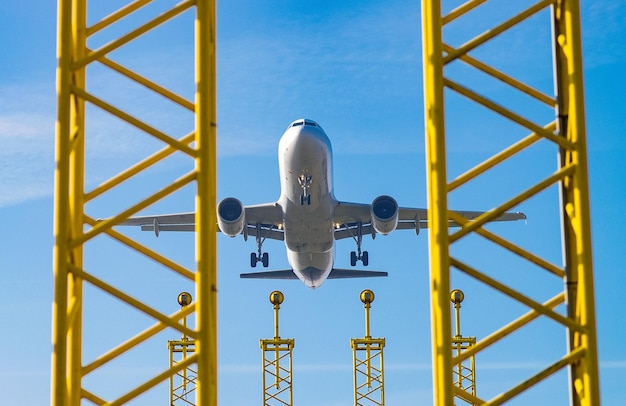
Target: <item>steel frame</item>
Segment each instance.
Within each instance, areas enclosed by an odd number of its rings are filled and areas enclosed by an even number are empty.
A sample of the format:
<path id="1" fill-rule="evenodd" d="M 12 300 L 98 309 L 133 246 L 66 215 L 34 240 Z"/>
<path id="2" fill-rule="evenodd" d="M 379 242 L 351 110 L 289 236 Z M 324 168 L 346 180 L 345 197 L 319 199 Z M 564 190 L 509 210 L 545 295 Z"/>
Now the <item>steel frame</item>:
<path id="1" fill-rule="evenodd" d="M 466 14 L 488 0 L 470 0 L 443 16 L 440 0 L 424 0 L 422 4 L 425 117 L 427 156 L 428 201 L 431 215 L 430 242 L 431 304 L 434 404 L 443 406 L 453 404 L 453 397 L 462 390 L 454 386 L 452 368 L 539 317 L 545 316 L 562 325 L 568 334 L 568 346 L 563 357 L 538 373 L 490 400 L 470 399 L 476 404 L 492 405 L 501 404 L 528 389 L 563 368 L 569 368 L 571 405 L 591 406 L 600 404 L 590 225 L 588 179 L 581 52 L 579 2 L 574 0 L 542 0 L 506 21 L 454 48 L 443 41 L 443 26 Z M 450 89 L 528 129 L 532 134 L 451 181 L 447 180 L 446 165 L 444 88 Z M 465 220 L 448 211 L 448 193 L 529 147 L 539 140 L 550 140 L 559 150 L 559 168 L 544 180 L 471 222 Z M 552 18 L 556 98 L 550 97 L 474 58 L 469 53 L 528 18 L 549 7 Z M 448 297 L 450 289 L 450 273 L 452 268 L 465 273 L 530 308 L 529 312 L 489 335 L 458 356 L 451 356 L 451 333 Z M 564 249 L 564 266 L 558 267 L 481 227 L 491 219 L 529 199 L 552 185 L 560 185 L 561 193 L 559 204 L 562 214 L 562 242 Z M 451 256 L 450 246 L 469 233 L 475 233 L 518 255 L 563 280 L 564 291 L 543 303 L 537 302 Z M 460 60 L 553 108 L 558 119 L 549 123 L 535 123 L 473 91 L 455 82 L 444 74 L 444 67 L 454 60 Z M 463 225 L 459 230 L 448 231 L 447 226 L 448 217 Z M 567 309 L 565 315 L 553 310 L 562 303 Z"/>
<path id="2" fill-rule="evenodd" d="M 354 406 L 360 406 L 371 405 L 384 406 L 384 363 L 383 354 L 385 343 L 385 338 L 378 338 L 366 337 L 361 339 L 351 338 L 351 347 L 353 350 L 353 370 L 354 392 Z"/>
<path id="3" fill-rule="evenodd" d="M 295 343 L 294 339 L 282 339 L 276 337 L 272 339 L 265 339 L 259 340 L 263 355 L 263 406 L 280 405 L 293 406 L 293 363 L 292 358 L 294 345 Z"/>
<path id="4" fill-rule="evenodd" d="M 284 300 L 284 295 L 279 291 L 274 291 L 270 293 L 269 300 L 273 304 L 274 316 L 274 337 L 271 339 L 260 339 L 260 348 L 262 349 L 263 365 L 263 406 L 280 405 L 293 406 L 293 364 L 292 357 L 295 344 L 294 338 L 282 339 L 279 334 L 279 315 L 280 305 Z"/>
<path id="5" fill-rule="evenodd" d="M 134 0 L 91 26 L 87 26 L 87 0 L 58 0 L 58 37 L 56 153 L 55 187 L 54 264 L 53 343 L 51 381 L 51 404 L 57 406 L 79 406 L 84 399 L 99 405 L 121 405 L 133 399 L 193 364 L 197 366 L 197 404 L 202 406 L 217 405 L 216 246 L 216 181 L 215 0 L 185 0 L 128 33 L 96 49 L 87 47 L 88 38 L 100 30 L 116 23 L 147 5 L 152 0 Z M 154 260 L 195 283 L 197 302 L 171 315 L 164 314 L 135 299 L 124 291 L 98 278 L 83 267 L 84 245 L 103 233 Z M 196 92 L 195 101 L 189 101 L 155 82 L 109 59 L 110 53 L 126 45 L 142 35 L 190 9 L 195 9 L 195 48 Z M 196 185 L 196 272 L 189 270 L 113 229 L 115 225 L 193 181 Z M 85 107 L 89 103 L 163 142 L 163 149 L 114 176 L 93 190 L 85 191 L 85 141 L 87 137 Z M 166 328 L 172 328 L 192 338 L 196 345 L 195 353 L 182 362 L 162 372 L 116 399 L 105 399 L 84 387 L 83 380 L 85 376 L 149 339 Z M 100 98 L 86 87 L 86 68 L 97 63 L 107 67 L 194 113 L 194 132 L 180 138 L 165 134 Z M 84 283 L 103 291 L 156 320 L 156 324 L 106 352 L 87 365 L 82 358 L 83 338 L 83 287 Z M 85 213 L 85 205 L 96 197 L 106 193 L 177 151 L 190 156 L 195 164 L 195 169 L 163 189 L 106 220 L 98 222 Z M 182 326 L 179 321 L 194 312 L 197 327 L 192 329 Z"/>
<path id="6" fill-rule="evenodd" d="M 170 406 L 181 405 L 196 405 L 195 396 L 196 385 L 198 377 L 197 370 L 193 368 L 193 365 L 190 365 L 175 374 L 170 376 Z M 177 364 L 185 362 L 189 354 L 195 353 L 195 342 L 186 338 L 179 340 L 174 340 L 168 341 L 170 368 L 172 370 L 176 368 Z"/>
<path id="7" fill-rule="evenodd" d="M 354 394 L 354 406 L 360 406 L 371 405 L 380 406 L 384 406 L 385 402 L 384 391 L 384 356 L 385 338 L 372 338 L 370 334 L 370 314 L 371 304 L 375 298 L 374 292 L 368 289 L 364 289 L 360 294 L 360 300 L 364 304 L 365 322 L 365 337 L 361 338 L 352 338 L 350 342 L 353 353 L 353 372 Z"/>

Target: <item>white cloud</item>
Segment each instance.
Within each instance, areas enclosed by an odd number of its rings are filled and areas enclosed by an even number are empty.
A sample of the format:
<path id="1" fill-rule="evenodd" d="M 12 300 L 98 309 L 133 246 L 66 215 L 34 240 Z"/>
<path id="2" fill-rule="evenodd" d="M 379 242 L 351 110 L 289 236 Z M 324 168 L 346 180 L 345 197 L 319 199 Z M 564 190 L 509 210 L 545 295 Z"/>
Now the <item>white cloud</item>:
<path id="1" fill-rule="evenodd" d="M 15 86 L 2 89 L 1 94 L 5 95 L 0 100 L 0 104 L 6 106 L 0 114 L 0 141 L 2 145 L 0 152 L 0 207 L 3 207 L 50 195 L 53 189 L 54 135 L 54 115 L 45 91 L 40 88 Z"/>

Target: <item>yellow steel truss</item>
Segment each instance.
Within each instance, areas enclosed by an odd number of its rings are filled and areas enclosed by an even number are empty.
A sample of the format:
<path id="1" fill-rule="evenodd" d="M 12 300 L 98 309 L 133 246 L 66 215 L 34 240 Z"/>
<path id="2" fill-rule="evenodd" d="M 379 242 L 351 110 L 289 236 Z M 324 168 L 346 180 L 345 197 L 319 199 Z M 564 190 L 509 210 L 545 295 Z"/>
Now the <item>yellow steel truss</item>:
<path id="1" fill-rule="evenodd" d="M 365 314 L 365 338 L 351 338 L 351 347 L 353 351 L 353 371 L 354 393 L 354 406 L 360 406 L 371 405 L 384 406 L 384 365 L 383 352 L 385 344 L 385 338 L 372 338 L 370 334 L 370 322 L 369 313 L 374 297 L 374 293 L 370 290 L 366 290 L 361 291 L 360 298 L 364 304 Z"/>
<path id="2" fill-rule="evenodd" d="M 278 315 L 280 306 L 284 299 L 284 295 L 279 291 L 273 291 L 269 298 L 274 308 L 274 326 L 275 334 L 273 339 L 260 339 L 260 346 L 262 350 L 263 362 L 263 406 L 280 405 L 293 406 L 292 367 L 292 356 L 295 343 L 295 339 L 282 339 L 279 335 L 279 319 Z"/>
<path id="3" fill-rule="evenodd" d="M 424 0 L 422 4 L 424 68 L 425 119 L 427 150 L 428 203 L 430 208 L 430 252 L 433 373 L 435 405 L 453 405 L 453 397 L 462 390 L 454 386 L 452 375 L 453 366 L 461 363 L 541 316 L 551 319 L 567 331 L 569 338 L 565 355 L 539 372 L 490 400 L 472 399 L 475 404 L 500 404 L 522 393 L 563 368 L 569 368 L 571 405 L 600 405 L 590 229 L 588 179 L 581 52 L 579 2 L 575 0 L 541 0 L 503 22 L 466 41 L 456 48 L 443 41 L 443 27 L 484 4 L 488 0 L 470 0 L 443 16 L 440 0 Z M 448 183 L 447 176 L 444 107 L 444 87 L 516 123 L 530 131 L 529 135 Z M 469 222 L 448 211 L 448 195 L 452 191 L 530 147 L 540 140 L 553 143 L 559 153 L 559 166 L 555 172 L 513 198 L 474 220 Z M 556 98 L 549 97 L 520 80 L 507 75 L 469 54 L 493 39 L 539 13 L 552 15 Z M 489 335 L 458 356 L 451 357 L 449 305 L 447 301 L 450 289 L 450 272 L 453 268 L 481 282 L 529 308 L 529 312 Z M 489 220 L 529 199 L 552 185 L 560 185 L 561 193 L 559 204 L 562 214 L 562 243 L 564 247 L 564 267 L 559 267 L 483 228 Z M 450 246 L 469 234 L 480 236 L 529 261 L 546 272 L 563 279 L 564 290 L 542 304 L 450 255 Z M 445 76 L 444 68 L 454 61 L 460 61 L 553 108 L 558 120 L 546 123 L 532 121 Z M 448 231 L 448 218 L 463 224 L 459 230 Z M 565 314 L 554 310 L 559 305 L 566 306 Z"/>
<path id="4" fill-rule="evenodd" d="M 91 25 L 87 25 L 87 0 L 58 0 L 58 39 L 56 151 L 55 188 L 54 262 L 53 345 L 52 361 L 51 404 L 57 406 L 78 406 L 85 399 L 97 405 L 120 405 L 134 399 L 192 364 L 197 364 L 197 404 L 207 406 L 217 404 L 216 317 L 216 224 L 215 211 L 216 191 L 215 18 L 215 0 L 185 0 L 109 42 L 94 49 L 88 48 L 87 41 L 95 33 L 112 26 L 146 6 L 151 0 L 135 0 Z M 165 314 L 134 298 L 123 290 L 97 277 L 83 266 L 84 247 L 95 237 L 104 234 L 153 259 L 174 272 L 195 283 L 197 302 L 171 315 Z M 114 61 L 110 55 L 146 33 L 186 12 L 195 10 L 195 38 L 196 86 L 195 101 L 191 101 Z M 184 186 L 196 182 L 196 251 L 197 269 L 195 273 L 111 228 L 141 210 Z M 89 137 L 86 124 L 85 109 L 88 104 L 94 106 L 162 142 L 163 149 L 112 177 L 93 190 L 87 191 L 85 181 L 85 142 Z M 195 353 L 182 362 L 156 375 L 115 399 L 106 399 L 83 386 L 85 376 L 143 343 L 166 328 L 172 328 L 193 339 L 196 345 Z M 195 132 L 179 138 L 165 133 L 131 115 L 122 109 L 106 102 L 87 86 L 87 68 L 96 65 L 103 66 L 153 91 L 157 95 L 193 112 Z M 83 359 L 83 289 L 85 285 L 104 292 L 155 320 L 156 324 L 87 363 Z M 98 222 L 85 213 L 85 205 L 96 197 L 107 193 L 177 151 L 192 158 L 195 164 L 194 170 L 140 202 L 132 204 L 107 220 Z M 180 325 L 180 320 L 195 312 L 196 330 Z"/>

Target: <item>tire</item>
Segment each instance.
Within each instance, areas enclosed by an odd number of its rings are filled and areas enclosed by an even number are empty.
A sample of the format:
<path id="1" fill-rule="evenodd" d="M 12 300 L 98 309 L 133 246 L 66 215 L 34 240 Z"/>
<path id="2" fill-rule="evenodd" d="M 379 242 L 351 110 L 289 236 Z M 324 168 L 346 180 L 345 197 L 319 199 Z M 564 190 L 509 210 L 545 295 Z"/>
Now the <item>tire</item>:
<path id="1" fill-rule="evenodd" d="M 253 252 L 253 253 L 250 254 L 250 263 L 251 267 L 255 268 L 257 264 L 258 260 L 257 259 L 257 254 Z"/>
<path id="2" fill-rule="evenodd" d="M 263 253 L 262 256 L 262 261 L 263 267 L 265 267 L 267 268 L 269 264 L 269 257 L 268 253 Z"/>
<path id="3" fill-rule="evenodd" d="M 356 252 L 352 251 L 351 250 L 350 256 L 350 260 L 351 266 L 355 266 L 356 265 L 357 259 Z"/>
<path id="4" fill-rule="evenodd" d="M 362 262 L 364 266 L 368 266 L 369 262 L 368 253 L 369 252 L 365 251 L 362 254 Z"/>

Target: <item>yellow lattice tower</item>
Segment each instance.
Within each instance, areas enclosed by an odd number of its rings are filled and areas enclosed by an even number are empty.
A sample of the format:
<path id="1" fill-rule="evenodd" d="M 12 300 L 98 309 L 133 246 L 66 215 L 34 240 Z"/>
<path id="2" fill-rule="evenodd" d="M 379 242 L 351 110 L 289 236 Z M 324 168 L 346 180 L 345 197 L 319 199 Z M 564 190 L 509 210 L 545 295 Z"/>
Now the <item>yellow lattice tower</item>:
<path id="1" fill-rule="evenodd" d="M 275 334 L 273 339 L 260 339 L 260 346 L 262 350 L 263 360 L 263 406 L 280 405 L 293 405 L 292 366 L 292 356 L 295 340 L 280 338 L 279 331 L 279 320 L 278 316 L 280 305 L 284 300 L 284 295 L 279 291 L 273 291 L 270 295 L 269 299 L 274 308 L 274 320 Z"/>
<path id="2" fill-rule="evenodd" d="M 452 349 L 453 357 L 460 357 L 461 354 L 476 344 L 476 337 L 462 337 L 460 329 L 460 310 L 461 304 L 464 299 L 464 295 L 461 290 L 456 289 L 451 292 L 451 302 L 453 303 L 455 312 L 455 326 L 456 324 L 455 334 L 452 338 Z M 476 381 L 475 358 L 472 354 L 472 356 L 453 366 L 453 379 L 456 386 L 474 397 L 476 396 Z M 456 393 L 455 397 L 459 400 L 466 402 L 473 406 L 475 405 L 470 401 L 465 401 L 461 393 Z"/>
<path id="3" fill-rule="evenodd" d="M 138 397 L 193 364 L 197 365 L 197 405 L 205 406 L 217 404 L 216 285 L 216 185 L 215 0 L 184 0 L 166 10 L 148 11 L 151 0 L 134 0 L 88 26 L 87 0 L 58 0 L 58 35 L 57 100 L 55 194 L 55 217 L 53 337 L 51 404 L 57 406 L 79 406 L 86 400 L 99 405 L 121 405 Z M 98 276 L 83 264 L 84 249 L 95 238 L 105 234 L 132 250 L 150 258 L 195 287 L 197 302 L 173 314 L 165 314 L 135 298 L 123 288 Z M 189 100 L 118 62 L 112 53 L 125 49 L 140 37 L 183 15 L 194 13 L 188 28 L 195 27 L 195 100 Z M 196 271 L 190 270 L 112 228 L 117 224 L 185 186 L 196 184 Z M 130 351 L 142 346 L 152 337 L 168 328 L 176 330 L 195 341 L 196 351 L 184 361 L 147 379 L 119 396 L 101 393 L 89 388 L 85 381 L 111 361 L 117 361 Z M 98 128 L 97 122 L 89 126 L 86 110 L 98 111 L 161 144 L 161 150 L 119 172 L 94 189 L 86 190 L 85 167 L 91 157 L 85 153 L 85 143 L 94 137 L 88 129 Z M 155 323 L 126 341 L 119 342 L 92 359 L 83 359 L 83 347 L 91 344 L 83 339 L 83 304 L 93 292 L 104 293 Z M 193 131 L 186 135 L 172 134 L 159 129 L 118 106 L 106 101 L 101 93 L 103 86 L 98 87 L 88 68 L 107 72 L 134 83 L 134 87 L 123 88 L 122 95 L 130 97 L 135 89 L 148 89 L 151 95 L 188 111 L 190 118 L 188 125 Z M 84 210 L 95 198 L 112 194 L 123 183 L 132 179 L 172 154 L 184 156 L 195 169 L 142 200 L 131 193 L 123 193 L 115 199 L 125 207 L 106 220 L 98 222 Z M 115 37 L 103 45 L 88 46 L 88 41 L 105 29 Z M 193 329 L 183 326 L 179 320 L 194 313 L 197 327 Z M 111 319 L 124 321 L 124 314 L 110 314 Z M 150 287 L 151 280 L 146 278 L 141 287 Z M 114 143 L 112 134 L 107 134 L 107 142 Z M 138 22 L 151 12 L 155 13 L 142 22 Z"/>
<path id="4" fill-rule="evenodd" d="M 351 338 L 351 347 L 353 350 L 353 360 L 354 402 L 355 406 L 374 405 L 384 405 L 384 368 L 383 351 L 385 344 L 385 338 L 372 338 L 370 334 L 370 324 L 369 311 L 375 296 L 372 290 L 363 290 L 360 295 L 360 300 L 364 303 L 365 315 L 365 338 Z"/>
<path id="5" fill-rule="evenodd" d="M 548 362 L 540 371 L 489 400 L 475 398 L 469 400 L 476 404 L 500 404 L 531 389 L 540 382 L 564 369 L 569 369 L 570 404 L 588 406 L 600 404 L 590 225 L 588 179 L 581 48 L 579 2 L 575 0 L 542 0 L 491 26 L 475 37 L 461 39 L 461 45 L 455 46 L 443 38 L 444 29 L 463 16 L 467 22 L 484 5 L 499 7 L 493 1 L 477 0 L 468 1 L 443 16 L 440 0 L 424 0 L 422 4 L 428 196 L 430 212 L 430 253 L 434 402 L 437 406 L 450 406 L 456 393 L 467 397 L 461 389 L 455 386 L 452 376 L 453 367 L 525 327 L 532 321 L 542 318 L 563 329 L 569 345 L 556 360 Z M 514 143 L 449 182 L 447 178 L 445 118 L 448 114 L 444 101 L 444 87 L 447 94 L 461 95 L 465 100 L 513 123 L 524 132 Z M 469 188 L 469 182 L 520 155 L 534 153 L 530 147 L 540 142 L 556 150 L 557 169 L 525 190 L 472 221 L 466 221 L 448 210 L 449 194 L 460 187 Z M 449 297 L 451 269 L 455 269 L 529 309 L 528 313 L 521 315 L 490 334 L 459 356 L 451 357 Z M 531 17 L 546 24 L 546 34 L 551 24 L 552 44 L 546 40 L 546 47 L 554 56 L 554 73 L 552 78 L 557 97 L 549 96 L 521 80 L 506 74 L 479 59 L 476 55 L 489 55 L 489 42 L 516 27 L 522 25 Z M 560 190 L 560 198 L 554 198 L 561 211 L 563 266 L 558 266 L 484 228 L 490 220 L 530 199 L 550 187 Z M 452 256 L 450 247 L 468 235 L 493 244 L 528 261 L 529 265 L 541 271 L 541 278 L 554 278 L 563 289 L 547 300 L 539 300 L 514 288 Z M 485 89 L 473 89 L 461 84 L 463 77 L 454 77 L 455 69 L 447 69 L 453 62 L 507 85 L 511 92 L 520 92 L 530 103 L 545 106 L 556 120 L 545 122 L 526 118 L 523 113 L 497 103 L 484 95 Z M 461 229 L 448 229 L 449 219 L 461 224 Z M 499 5 L 514 6 L 519 3 L 503 2 Z M 545 161 L 545 157 L 539 155 L 533 162 Z M 488 16 L 497 18 L 497 12 Z M 467 35 L 468 29 L 458 35 Z"/>
<path id="6" fill-rule="evenodd" d="M 197 371 L 191 364 L 170 377 L 170 406 L 181 405 L 195 405 L 195 394 L 197 378 Z M 178 364 L 186 363 L 188 355 L 195 353 L 195 340 L 189 338 L 183 333 L 181 340 L 168 340 L 169 358 L 170 370 L 175 370 Z M 178 302 L 183 309 L 192 303 L 192 295 L 187 292 L 182 292 L 178 297 Z M 187 318 L 183 317 L 183 326 L 187 328 Z"/>

